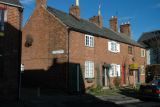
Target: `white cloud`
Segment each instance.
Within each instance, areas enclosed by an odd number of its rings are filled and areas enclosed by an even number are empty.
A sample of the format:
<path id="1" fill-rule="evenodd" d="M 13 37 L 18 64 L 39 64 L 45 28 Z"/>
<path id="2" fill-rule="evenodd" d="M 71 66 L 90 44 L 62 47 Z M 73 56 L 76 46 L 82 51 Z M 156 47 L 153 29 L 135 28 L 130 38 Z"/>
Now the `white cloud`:
<path id="1" fill-rule="evenodd" d="M 19 1 L 23 4 L 30 4 L 35 0 L 21 0 Z"/>

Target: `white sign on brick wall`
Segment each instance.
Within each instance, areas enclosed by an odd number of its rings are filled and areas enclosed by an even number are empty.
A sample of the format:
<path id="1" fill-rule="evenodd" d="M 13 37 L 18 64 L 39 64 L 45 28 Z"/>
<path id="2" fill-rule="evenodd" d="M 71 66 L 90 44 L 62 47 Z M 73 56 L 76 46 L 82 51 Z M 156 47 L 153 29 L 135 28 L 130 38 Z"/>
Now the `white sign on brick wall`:
<path id="1" fill-rule="evenodd" d="M 64 50 L 55 50 L 50 53 L 54 54 L 63 54 L 64 52 Z"/>

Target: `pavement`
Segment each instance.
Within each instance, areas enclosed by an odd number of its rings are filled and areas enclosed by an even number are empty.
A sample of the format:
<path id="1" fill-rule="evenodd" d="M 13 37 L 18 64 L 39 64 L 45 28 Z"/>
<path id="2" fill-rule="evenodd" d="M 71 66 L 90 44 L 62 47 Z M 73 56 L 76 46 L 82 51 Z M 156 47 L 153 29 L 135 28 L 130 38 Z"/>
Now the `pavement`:
<path id="1" fill-rule="evenodd" d="M 76 107 L 86 107 L 90 106 L 95 107 L 100 107 L 98 106 L 104 107 L 108 106 L 115 107 L 120 107 L 121 104 L 132 103 L 142 102 L 138 99 L 134 98 L 125 96 L 126 95 L 106 96 L 95 96 L 84 94 L 86 95 L 65 95 L 61 94 L 63 95 L 49 95 L 31 96 L 23 96 L 19 102 L 7 102 L 9 101 L 0 102 L 0 107 L 12 107 L 10 106 L 19 107 Z"/>
<path id="2" fill-rule="evenodd" d="M 122 104 L 133 103 L 142 102 L 142 101 L 136 98 L 130 97 L 123 95 L 118 95 L 114 96 L 97 96 L 97 98 L 102 99 L 100 100 L 112 102 L 116 104 Z"/>

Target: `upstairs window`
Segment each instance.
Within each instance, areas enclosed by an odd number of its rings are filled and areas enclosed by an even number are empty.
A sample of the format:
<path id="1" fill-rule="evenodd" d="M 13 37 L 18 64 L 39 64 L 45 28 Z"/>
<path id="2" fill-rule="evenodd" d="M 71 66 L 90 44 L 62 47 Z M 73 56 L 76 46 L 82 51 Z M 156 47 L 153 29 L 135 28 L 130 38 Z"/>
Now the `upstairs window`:
<path id="1" fill-rule="evenodd" d="M 109 41 L 108 44 L 108 50 L 112 52 L 116 53 L 120 52 L 120 44 L 114 41 Z"/>
<path id="2" fill-rule="evenodd" d="M 141 49 L 141 57 L 145 57 L 145 50 L 143 49 Z"/>
<path id="3" fill-rule="evenodd" d="M 85 46 L 90 47 L 94 47 L 94 36 L 88 35 L 86 33 L 85 38 Z"/>
<path id="4" fill-rule="evenodd" d="M 2 8 L 0 8 L 0 31 L 4 31 L 4 25 L 7 20 L 7 10 Z"/>
<path id="5" fill-rule="evenodd" d="M 133 47 L 132 46 L 128 46 L 128 54 L 133 54 Z"/>

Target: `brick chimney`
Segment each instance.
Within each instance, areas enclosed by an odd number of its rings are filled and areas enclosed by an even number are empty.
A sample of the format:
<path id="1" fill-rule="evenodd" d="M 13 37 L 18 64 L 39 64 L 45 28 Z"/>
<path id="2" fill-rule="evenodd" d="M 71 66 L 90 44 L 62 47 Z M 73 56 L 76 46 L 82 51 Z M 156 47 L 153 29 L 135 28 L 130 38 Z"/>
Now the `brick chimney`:
<path id="1" fill-rule="evenodd" d="M 111 29 L 116 32 L 118 32 L 118 18 L 116 16 L 112 16 L 110 20 L 109 19 L 110 25 L 110 29 Z"/>
<path id="2" fill-rule="evenodd" d="M 120 33 L 121 33 L 125 34 L 131 38 L 131 32 L 130 23 L 128 22 L 129 23 L 121 24 L 120 27 Z"/>
<path id="3" fill-rule="evenodd" d="M 46 7 L 47 5 L 47 0 L 36 0 L 36 7 L 41 6 L 42 5 Z"/>
<path id="4" fill-rule="evenodd" d="M 79 4 L 79 0 L 76 0 L 76 5 L 75 6 L 73 5 L 70 7 L 69 14 L 79 19 L 80 17 L 80 11 Z"/>
<path id="5" fill-rule="evenodd" d="M 99 5 L 98 16 L 94 16 L 89 19 L 90 22 L 94 23 L 100 27 L 101 29 L 103 26 L 103 20 L 101 14 L 100 7 Z"/>

